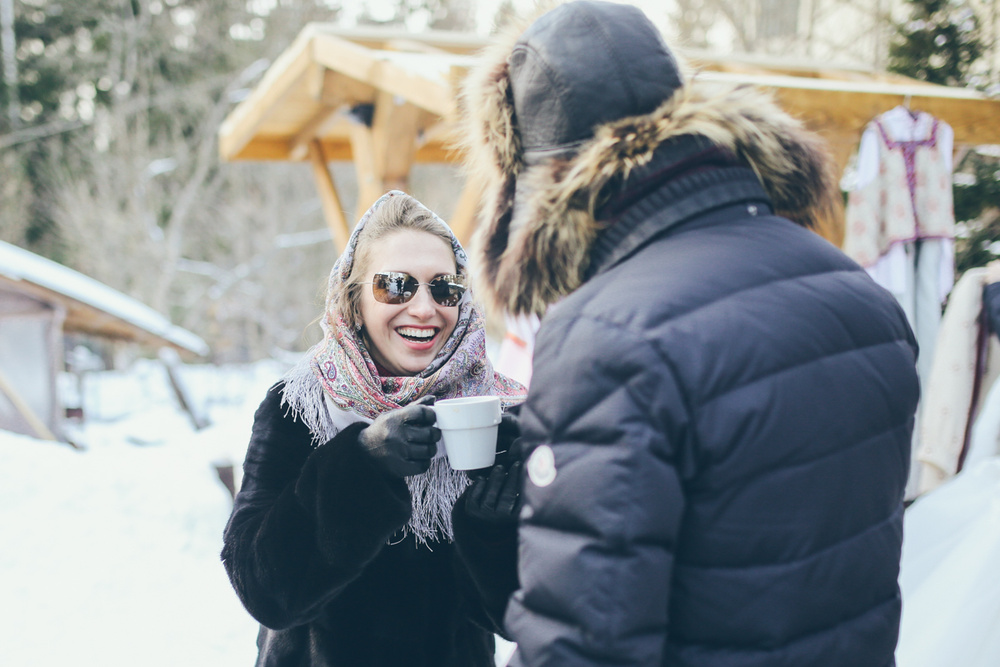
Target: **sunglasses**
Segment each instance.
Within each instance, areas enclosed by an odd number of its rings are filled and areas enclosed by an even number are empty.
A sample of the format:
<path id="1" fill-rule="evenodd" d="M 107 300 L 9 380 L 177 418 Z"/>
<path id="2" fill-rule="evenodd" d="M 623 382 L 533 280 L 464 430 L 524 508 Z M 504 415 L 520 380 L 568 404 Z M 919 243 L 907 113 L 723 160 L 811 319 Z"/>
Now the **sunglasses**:
<path id="1" fill-rule="evenodd" d="M 362 284 L 371 284 L 374 298 L 381 303 L 394 305 L 405 304 L 413 298 L 421 285 L 427 286 L 434 301 L 439 305 L 449 307 L 457 306 L 466 290 L 465 280 L 462 276 L 451 274 L 439 276 L 427 283 L 422 283 L 412 276 L 403 272 L 380 272 L 374 274 L 372 282 Z"/>

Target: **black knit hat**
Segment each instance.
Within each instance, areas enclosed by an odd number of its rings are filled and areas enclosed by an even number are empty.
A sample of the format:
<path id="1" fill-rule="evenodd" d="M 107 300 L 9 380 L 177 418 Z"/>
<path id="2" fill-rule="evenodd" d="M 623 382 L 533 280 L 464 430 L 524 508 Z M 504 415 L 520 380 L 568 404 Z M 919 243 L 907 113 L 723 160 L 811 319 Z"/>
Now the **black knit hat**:
<path id="1" fill-rule="evenodd" d="M 596 127 L 625 117 L 651 113 L 683 84 L 677 63 L 658 31 L 641 10 L 632 6 L 592 0 L 576 0 L 550 11 L 532 24 L 517 42 L 509 58 L 510 78 L 517 128 L 526 163 L 550 156 L 573 152 L 578 145 L 591 138 Z"/>

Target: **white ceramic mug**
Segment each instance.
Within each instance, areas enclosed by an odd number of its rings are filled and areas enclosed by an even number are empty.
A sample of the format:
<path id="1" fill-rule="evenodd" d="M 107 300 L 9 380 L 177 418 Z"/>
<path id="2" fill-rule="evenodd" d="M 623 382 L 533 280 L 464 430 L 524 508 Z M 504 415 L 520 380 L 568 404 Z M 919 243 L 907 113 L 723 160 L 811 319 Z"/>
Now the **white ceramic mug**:
<path id="1" fill-rule="evenodd" d="M 445 452 L 451 467 L 456 470 L 468 470 L 489 467 L 494 463 L 498 429 L 501 419 L 501 406 L 499 396 L 475 396 L 438 400 L 433 406 L 436 416 L 436 424 L 441 431 Z"/>

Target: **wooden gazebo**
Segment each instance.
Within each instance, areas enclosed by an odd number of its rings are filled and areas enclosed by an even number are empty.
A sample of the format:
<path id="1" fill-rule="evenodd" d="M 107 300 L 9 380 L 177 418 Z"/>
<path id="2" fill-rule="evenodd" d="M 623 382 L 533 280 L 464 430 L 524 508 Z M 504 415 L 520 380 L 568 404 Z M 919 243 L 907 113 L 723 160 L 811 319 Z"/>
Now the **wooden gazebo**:
<path id="1" fill-rule="evenodd" d="M 455 130 L 457 89 L 486 38 L 452 33 L 410 33 L 380 30 L 346 30 L 323 24 L 309 24 L 269 69 L 251 94 L 234 109 L 219 129 L 220 156 L 224 161 L 247 160 L 310 161 L 328 224 L 338 249 L 344 247 L 350 227 L 328 165 L 333 160 L 353 161 L 359 179 L 358 207 L 363 211 L 383 192 L 393 188 L 406 190 L 413 163 L 458 162 L 462 157 L 451 148 Z M 763 59 L 728 57 L 689 52 L 682 54 L 708 78 L 754 84 L 774 91 L 781 106 L 826 138 L 842 171 L 868 122 L 878 114 L 904 103 L 943 119 L 953 127 L 956 145 L 1000 144 L 1000 103 L 974 91 L 938 86 L 894 75 L 856 70 L 794 65 Z M 477 183 L 467 182 L 449 221 L 461 239 L 469 238 L 480 193 Z M 842 241 L 842 229 L 837 224 L 820 232 L 836 243 Z"/>

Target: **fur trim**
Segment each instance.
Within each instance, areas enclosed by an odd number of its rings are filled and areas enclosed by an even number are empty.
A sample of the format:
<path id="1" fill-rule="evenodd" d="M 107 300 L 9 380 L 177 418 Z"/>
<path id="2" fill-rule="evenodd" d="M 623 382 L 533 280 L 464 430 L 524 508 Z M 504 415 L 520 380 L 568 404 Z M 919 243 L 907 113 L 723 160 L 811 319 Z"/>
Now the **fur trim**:
<path id="1" fill-rule="evenodd" d="M 471 70 L 463 82 L 458 99 L 459 114 L 466 131 L 460 133 L 455 148 L 464 154 L 470 178 L 484 185 L 478 229 L 483 230 L 473 241 L 474 245 L 484 242 L 489 246 L 482 251 L 491 256 L 502 254 L 507 245 L 507 231 L 513 206 L 515 181 L 523 166 L 521 145 L 518 134 L 507 58 L 520 36 L 543 11 L 539 11 L 529 18 L 516 18 L 497 33 L 490 45 L 480 52 L 479 59 L 484 65 Z M 478 262 L 472 276 L 473 283 L 483 285 L 489 307 L 496 307 L 490 286 L 495 284 L 498 277 L 493 264 Z"/>
<path id="2" fill-rule="evenodd" d="M 523 30 L 508 32 L 482 56 L 484 64 L 470 73 L 462 95 L 464 149 L 470 171 L 485 184 L 480 223 L 474 244 L 480 281 L 491 306 L 510 312 L 543 314 L 547 307 L 581 285 L 592 245 L 601 227 L 594 215 L 603 189 L 612 179 L 626 178 L 632 170 L 649 162 L 657 148 L 674 137 L 698 134 L 741 157 L 753 168 L 779 213 L 809 228 L 837 218 L 841 203 L 837 181 L 823 141 L 778 107 L 770 95 L 748 86 L 721 86 L 693 78 L 654 112 L 606 124 L 572 157 L 525 166 L 518 139 L 506 58 Z M 515 213 L 515 185 L 519 196 Z"/>

